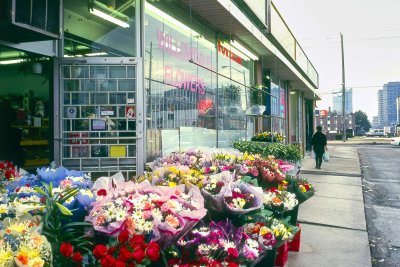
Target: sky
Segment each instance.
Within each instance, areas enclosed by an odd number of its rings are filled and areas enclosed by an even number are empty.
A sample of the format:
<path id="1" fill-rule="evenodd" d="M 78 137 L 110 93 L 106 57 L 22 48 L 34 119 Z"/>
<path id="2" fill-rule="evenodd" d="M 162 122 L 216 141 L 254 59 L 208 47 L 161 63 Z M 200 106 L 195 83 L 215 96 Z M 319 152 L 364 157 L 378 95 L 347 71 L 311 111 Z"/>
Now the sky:
<path id="1" fill-rule="evenodd" d="M 342 82 L 342 69 L 340 39 L 340 33 L 343 33 L 344 43 L 345 71 L 345 80 L 346 88 L 353 88 L 353 111 L 361 110 L 365 112 L 370 120 L 378 114 L 377 92 L 385 83 L 393 81 L 400 81 L 400 21 L 399 17 L 400 5 L 400 0 L 337 0 L 333 1 L 323 0 L 275 0 L 274 3 L 310 60 L 319 73 L 319 88 L 317 92 L 323 100 L 317 102 L 317 109 L 328 109 L 332 104 L 332 92 L 340 91 Z"/>

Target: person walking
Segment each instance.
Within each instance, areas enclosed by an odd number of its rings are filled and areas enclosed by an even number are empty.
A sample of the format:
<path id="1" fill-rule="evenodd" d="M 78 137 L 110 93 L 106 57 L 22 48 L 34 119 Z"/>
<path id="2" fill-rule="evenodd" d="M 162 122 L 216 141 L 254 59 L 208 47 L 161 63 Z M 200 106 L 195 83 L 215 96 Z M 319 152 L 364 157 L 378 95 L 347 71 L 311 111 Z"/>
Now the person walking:
<path id="1" fill-rule="evenodd" d="M 327 150 L 327 140 L 326 135 L 322 133 L 322 126 L 319 125 L 316 127 L 317 131 L 312 137 L 311 148 L 315 153 L 316 169 L 321 169 L 322 160 L 324 152 Z"/>

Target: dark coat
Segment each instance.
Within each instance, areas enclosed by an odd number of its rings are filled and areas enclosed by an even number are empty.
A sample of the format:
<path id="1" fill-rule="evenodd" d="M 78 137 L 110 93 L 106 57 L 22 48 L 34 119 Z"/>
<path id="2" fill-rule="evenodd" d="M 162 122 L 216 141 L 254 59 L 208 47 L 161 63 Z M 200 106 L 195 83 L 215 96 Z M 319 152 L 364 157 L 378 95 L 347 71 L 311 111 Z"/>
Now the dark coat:
<path id="1" fill-rule="evenodd" d="M 312 138 L 311 144 L 315 153 L 322 153 L 325 151 L 325 147 L 327 144 L 327 140 L 326 135 L 319 131 L 315 133 Z"/>

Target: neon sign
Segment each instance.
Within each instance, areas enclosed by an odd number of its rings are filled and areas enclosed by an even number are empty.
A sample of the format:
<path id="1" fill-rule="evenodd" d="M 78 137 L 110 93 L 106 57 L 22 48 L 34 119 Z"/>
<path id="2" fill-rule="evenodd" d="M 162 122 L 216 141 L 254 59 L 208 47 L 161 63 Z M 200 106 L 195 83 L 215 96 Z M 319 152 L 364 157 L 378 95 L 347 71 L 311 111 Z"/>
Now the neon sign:
<path id="1" fill-rule="evenodd" d="M 186 90 L 203 95 L 205 94 L 205 84 L 204 79 L 197 76 L 188 72 L 184 71 L 180 69 L 173 68 L 173 66 L 171 65 L 166 65 L 164 68 L 164 75 L 165 83 L 176 87 L 182 89 Z"/>
<path id="2" fill-rule="evenodd" d="M 203 115 L 209 112 L 213 107 L 213 103 L 212 99 L 203 99 L 198 102 L 198 112 Z"/>
<path id="3" fill-rule="evenodd" d="M 221 42 L 222 41 L 218 41 L 218 52 L 223 55 L 240 64 L 242 64 L 243 59 L 236 54 L 230 49 L 223 46 Z"/>

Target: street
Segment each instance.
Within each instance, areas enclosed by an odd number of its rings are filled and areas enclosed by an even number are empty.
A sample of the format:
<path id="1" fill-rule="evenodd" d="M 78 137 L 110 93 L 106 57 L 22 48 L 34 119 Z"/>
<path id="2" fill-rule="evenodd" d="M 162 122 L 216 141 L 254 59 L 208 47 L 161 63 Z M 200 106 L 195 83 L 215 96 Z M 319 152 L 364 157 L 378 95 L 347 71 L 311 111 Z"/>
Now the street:
<path id="1" fill-rule="evenodd" d="M 393 147 L 389 145 L 360 145 L 358 150 L 360 159 L 365 206 L 368 236 L 371 249 L 372 262 L 373 266 L 400 266 L 400 226 L 399 222 L 400 216 L 400 179 L 399 175 L 400 161 L 400 147 Z"/>

